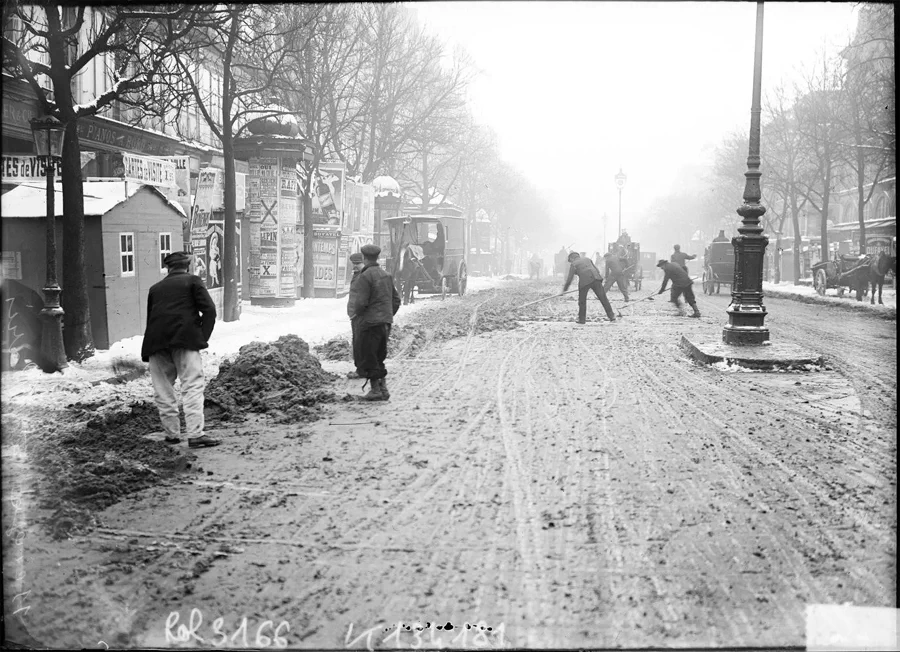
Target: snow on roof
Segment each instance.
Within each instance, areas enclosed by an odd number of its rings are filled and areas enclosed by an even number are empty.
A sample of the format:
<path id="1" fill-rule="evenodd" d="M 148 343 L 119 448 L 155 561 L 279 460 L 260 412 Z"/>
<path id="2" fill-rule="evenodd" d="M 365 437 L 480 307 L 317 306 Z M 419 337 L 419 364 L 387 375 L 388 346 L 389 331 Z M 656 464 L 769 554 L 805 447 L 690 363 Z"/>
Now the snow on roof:
<path id="1" fill-rule="evenodd" d="M 126 199 L 126 185 L 129 199 L 145 186 L 158 195 L 180 215 L 185 216 L 184 209 L 178 204 L 170 200 L 157 187 L 131 182 L 117 181 L 84 181 L 84 216 L 104 215 Z M 21 184 L 2 195 L 0 209 L 4 217 L 29 218 L 46 218 L 46 184 L 42 182 L 30 182 Z M 57 183 L 55 190 L 55 212 L 57 217 L 63 217 L 63 200 L 61 183 Z"/>

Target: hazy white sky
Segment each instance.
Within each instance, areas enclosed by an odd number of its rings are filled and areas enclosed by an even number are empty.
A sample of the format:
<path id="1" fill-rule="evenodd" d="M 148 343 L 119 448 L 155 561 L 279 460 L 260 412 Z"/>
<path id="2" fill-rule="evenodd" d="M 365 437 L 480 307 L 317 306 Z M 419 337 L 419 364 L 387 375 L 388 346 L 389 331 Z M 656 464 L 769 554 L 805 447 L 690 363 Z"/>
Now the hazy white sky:
<path id="1" fill-rule="evenodd" d="M 451 46 L 458 44 L 466 49 L 482 72 L 471 91 L 472 111 L 481 122 L 492 126 L 499 136 L 503 156 L 543 188 L 552 190 L 554 204 L 568 239 L 588 238 L 600 245 L 603 212 L 609 213 L 608 234 L 614 237 L 618 215 L 618 195 L 613 178 L 621 165 L 628 178 L 623 194 L 622 226 L 639 239 L 640 214 L 656 195 L 670 190 L 681 164 L 699 160 L 705 147 L 718 144 L 729 131 L 749 128 L 752 82 L 756 3 L 746 2 L 432 2 L 412 4 L 420 20 Z M 856 24 L 856 7 L 850 3 L 777 3 L 765 4 L 763 59 L 763 91 L 797 75 L 799 69 L 816 60 L 817 53 L 846 43 Z"/>

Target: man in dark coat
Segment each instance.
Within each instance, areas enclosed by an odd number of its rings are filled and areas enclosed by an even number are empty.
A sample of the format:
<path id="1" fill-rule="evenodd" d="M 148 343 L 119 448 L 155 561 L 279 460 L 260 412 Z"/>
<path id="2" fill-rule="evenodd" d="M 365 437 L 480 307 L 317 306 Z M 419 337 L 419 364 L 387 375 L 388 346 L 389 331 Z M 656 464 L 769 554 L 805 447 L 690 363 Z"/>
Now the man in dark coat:
<path id="1" fill-rule="evenodd" d="M 360 248 L 364 258 L 363 269 L 356 281 L 351 287 L 347 313 L 354 315 L 358 322 L 359 349 L 360 361 L 357 370 L 360 377 L 367 378 L 371 384 L 370 391 L 361 399 L 366 400 L 388 400 L 390 396 L 385 379 L 387 373 L 384 363 L 387 353 L 387 345 L 393 319 L 401 304 L 401 299 L 390 275 L 378 265 L 377 259 L 381 250 L 377 245 L 368 244 Z"/>
<path id="2" fill-rule="evenodd" d="M 662 294 L 665 290 L 668 283 L 671 279 L 672 283 L 670 300 L 677 308 L 681 317 L 685 314 L 679 298 L 682 294 L 693 310 L 692 318 L 700 318 L 701 316 L 696 304 L 695 297 L 692 288 L 693 281 L 690 277 L 688 273 L 681 265 L 663 260 L 659 260 L 656 266 L 663 270 L 664 274 L 663 282 L 658 294 Z"/>
<path id="3" fill-rule="evenodd" d="M 620 258 L 612 252 L 608 252 L 604 255 L 606 278 L 604 285 L 604 290 L 608 292 L 614 281 L 623 295 L 625 301 L 629 301 L 629 298 L 624 270 Z"/>
<path id="4" fill-rule="evenodd" d="M 680 245 L 675 244 L 674 247 L 674 252 L 670 258 L 671 262 L 678 264 L 683 268 L 685 272 L 689 272 L 686 262 L 688 260 L 694 260 L 698 256 L 687 254 L 681 251 Z"/>
<path id="5" fill-rule="evenodd" d="M 216 308 L 200 277 L 188 273 L 190 255 L 184 252 L 174 252 L 165 257 L 164 262 L 168 269 L 168 276 L 150 288 L 147 301 L 147 324 L 141 350 L 142 361 L 149 362 L 149 370 L 155 394 L 155 400 L 168 443 L 178 443 L 180 439 L 180 425 L 178 405 L 174 387 L 176 378 L 180 379 L 189 448 L 216 446 L 219 441 L 203 435 L 204 421 L 204 394 L 205 382 L 200 350 L 206 348 L 215 324 Z"/>
<path id="6" fill-rule="evenodd" d="M 350 306 L 350 298 L 352 295 L 354 283 L 356 282 L 363 268 L 364 261 L 363 256 L 360 252 L 356 252 L 350 255 L 350 261 L 353 267 L 353 274 L 350 283 L 350 293 L 348 296 L 348 315 L 351 321 L 352 345 L 352 351 L 354 366 L 354 370 L 347 373 L 347 378 L 356 379 L 360 378 L 359 374 L 355 369 L 359 367 L 361 360 L 359 350 L 360 339 L 358 333 L 358 321 L 356 315 L 351 313 Z"/>
<path id="7" fill-rule="evenodd" d="M 602 275 L 594 264 L 589 258 L 582 256 L 575 252 L 571 252 L 567 259 L 570 264 L 568 275 L 561 294 L 565 293 L 576 275 L 579 279 L 579 297 L 578 302 L 579 308 L 578 323 L 583 325 L 586 321 L 586 304 L 588 292 L 592 289 L 606 311 L 608 319 L 612 322 L 616 321 L 613 311 L 605 292 Z"/>

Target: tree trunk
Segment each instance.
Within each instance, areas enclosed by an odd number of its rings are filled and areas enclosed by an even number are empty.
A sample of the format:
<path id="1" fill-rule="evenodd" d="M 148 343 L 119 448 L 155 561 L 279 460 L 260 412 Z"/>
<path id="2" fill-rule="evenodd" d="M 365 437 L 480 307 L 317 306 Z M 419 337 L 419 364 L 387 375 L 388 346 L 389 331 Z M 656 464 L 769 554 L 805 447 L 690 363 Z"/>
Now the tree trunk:
<path id="1" fill-rule="evenodd" d="M 796 202 L 796 194 L 792 186 L 791 195 L 791 217 L 793 232 L 793 254 L 792 259 L 793 285 L 800 285 L 802 242 L 802 235 L 800 230 L 799 215 L 799 211 Z"/>
<path id="2" fill-rule="evenodd" d="M 858 221 L 860 229 L 859 238 L 859 254 L 863 256 L 866 252 L 865 213 L 865 191 L 864 187 L 865 179 L 865 155 L 861 146 L 856 147 L 857 157 L 857 179 L 858 201 Z"/>
<path id="3" fill-rule="evenodd" d="M 310 164 L 306 164 L 307 172 L 302 199 L 303 221 L 303 286 L 301 296 L 305 298 L 314 298 L 313 235 L 313 227 L 311 190 L 314 167 Z"/>
<path id="4" fill-rule="evenodd" d="M 84 202 L 79 139 L 77 133 L 77 122 L 73 119 L 67 123 L 62 159 L 63 219 L 62 291 L 61 299 L 65 312 L 63 336 L 68 359 L 81 362 L 95 353 L 90 319 L 90 307 L 85 266 Z M 112 275 L 119 270 L 106 270 Z"/>
<path id="5" fill-rule="evenodd" d="M 825 261 L 829 259 L 828 252 L 828 242 L 827 227 L 830 198 L 831 175 L 832 171 L 831 166 L 830 157 L 826 166 L 825 177 L 825 183 L 822 196 L 821 219 L 820 231 L 821 241 L 821 261 Z"/>
<path id="6" fill-rule="evenodd" d="M 781 283 L 781 255 L 782 251 L 780 235 L 776 235 L 775 248 L 773 258 L 773 276 L 775 285 Z"/>
<path id="7" fill-rule="evenodd" d="M 222 143 L 224 162 L 224 240 L 223 253 L 224 263 L 223 270 L 225 278 L 223 300 L 223 321 L 228 322 L 239 320 L 240 316 L 240 304 L 238 298 L 237 271 L 240 264 L 238 257 L 238 246 L 236 234 L 236 192 L 234 143 L 230 120 L 223 120 Z"/>

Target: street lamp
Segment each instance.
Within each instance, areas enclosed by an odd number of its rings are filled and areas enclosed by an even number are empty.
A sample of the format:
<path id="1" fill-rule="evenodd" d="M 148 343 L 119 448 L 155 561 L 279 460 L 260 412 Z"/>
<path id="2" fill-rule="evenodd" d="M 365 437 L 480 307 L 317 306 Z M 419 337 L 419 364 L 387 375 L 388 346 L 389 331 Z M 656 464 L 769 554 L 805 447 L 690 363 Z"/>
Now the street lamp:
<path id="1" fill-rule="evenodd" d="M 621 223 L 621 219 L 622 191 L 625 185 L 627 178 L 620 167 L 619 172 L 615 176 L 615 182 L 619 192 L 619 214 L 618 235 L 621 236 L 622 230 Z"/>
<path id="2" fill-rule="evenodd" d="M 64 350 L 62 332 L 62 323 L 64 312 L 60 305 L 61 289 L 57 281 L 56 268 L 56 236 L 55 211 L 54 161 L 61 157 L 65 133 L 65 125 L 51 115 L 43 118 L 33 118 L 30 122 L 37 155 L 45 164 L 47 183 L 46 212 L 46 284 L 42 290 L 45 297 L 44 306 L 39 315 L 42 322 L 41 352 L 44 371 L 49 372 L 59 371 L 68 366 Z"/>
<path id="3" fill-rule="evenodd" d="M 732 301 L 728 308 L 729 322 L 723 329 L 723 342 L 732 345 L 759 345 L 769 341 L 769 331 L 764 325 L 766 310 L 763 304 L 762 280 L 764 255 L 768 240 L 764 235 L 760 220 L 767 210 L 760 203 L 761 196 L 760 177 L 760 144 L 761 78 L 763 32 L 763 2 L 758 2 L 757 9 L 753 86 L 749 140 L 748 170 L 745 174 L 744 204 L 736 211 L 742 218 L 742 225 L 737 229 L 740 234 L 731 240 L 735 251 L 734 280 L 732 287 Z"/>

